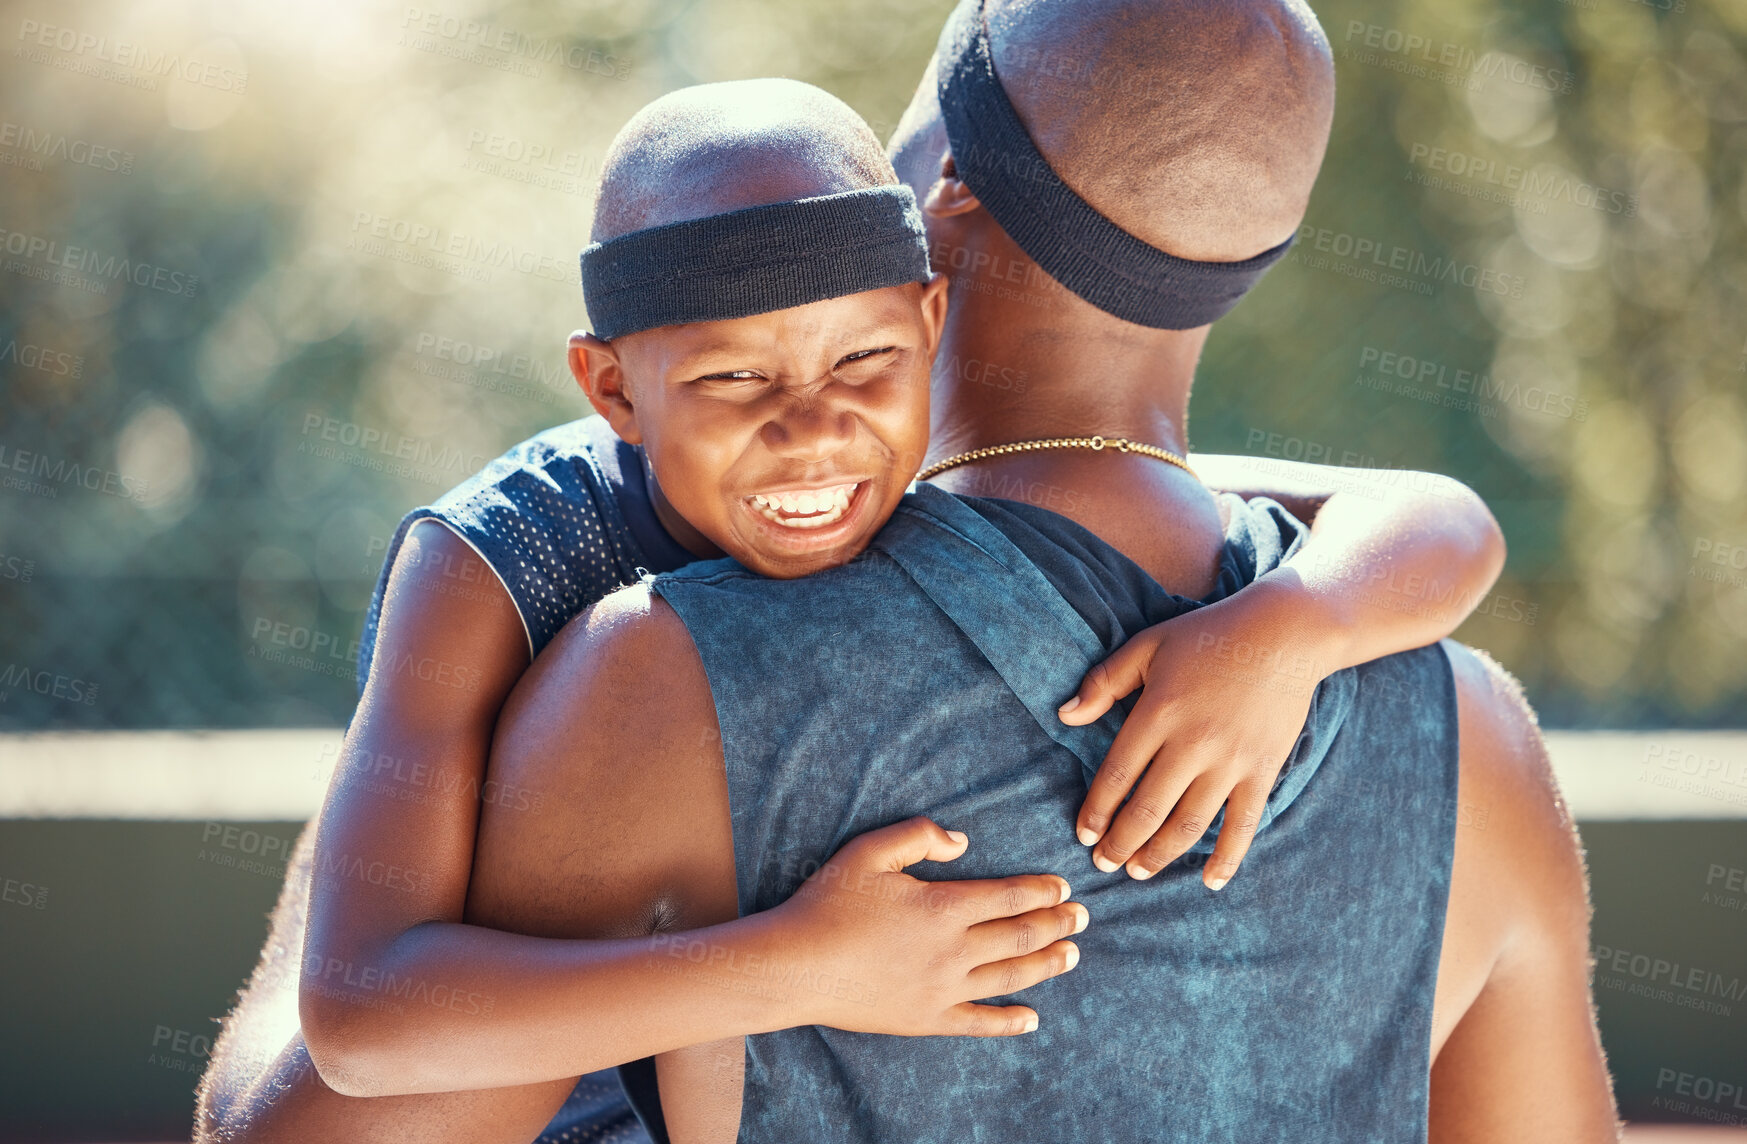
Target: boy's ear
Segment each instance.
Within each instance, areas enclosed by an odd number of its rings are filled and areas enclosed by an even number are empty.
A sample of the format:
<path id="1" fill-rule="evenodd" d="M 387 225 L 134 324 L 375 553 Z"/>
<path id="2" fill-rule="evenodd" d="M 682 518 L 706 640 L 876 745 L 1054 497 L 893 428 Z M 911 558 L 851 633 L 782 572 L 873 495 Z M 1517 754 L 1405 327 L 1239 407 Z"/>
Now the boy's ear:
<path id="1" fill-rule="evenodd" d="M 936 271 L 929 281 L 922 286 L 921 309 L 927 335 L 928 350 L 931 357 L 939 346 L 948 309 L 948 280 L 946 275 Z"/>
<path id="2" fill-rule="evenodd" d="M 630 444 L 641 444 L 641 435 L 632 401 L 625 385 L 625 376 L 614 346 L 590 333 L 578 331 L 569 336 L 568 361 L 572 372 L 592 407 L 605 419 L 620 438 Z"/>
<path id="3" fill-rule="evenodd" d="M 967 213 L 980 207 L 980 200 L 957 175 L 955 162 L 949 151 L 942 159 L 941 174 L 930 188 L 923 205 L 923 212 L 940 217 L 950 217 Z"/>

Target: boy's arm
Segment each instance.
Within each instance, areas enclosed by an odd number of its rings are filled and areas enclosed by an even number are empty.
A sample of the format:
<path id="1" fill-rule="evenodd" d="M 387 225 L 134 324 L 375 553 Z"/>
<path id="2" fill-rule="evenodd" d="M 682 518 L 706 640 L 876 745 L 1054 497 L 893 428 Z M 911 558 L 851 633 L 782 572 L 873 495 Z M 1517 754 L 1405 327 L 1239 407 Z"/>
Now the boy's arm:
<path id="1" fill-rule="evenodd" d="M 371 1097 L 525 1084 L 575 1076 L 679 1045 L 806 1023 L 834 1023 L 832 1017 L 761 994 L 741 994 L 737 1008 L 698 1004 L 718 991 L 694 976 L 672 974 L 667 950 L 647 937 L 616 941 L 556 941 L 462 923 L 481 807 L 502 830 L 544 839 L 567 812 L 550 787 L 522 784 L 517 767 L 485 776 L 485 758 L 505 695 L 522 675 L 526 643 L 513 607 L 494 575 L 460 571 L 479 558 L 448 530 L 431 524 L 411 530 L 389 579 L 372 673 L 320 820 L 299 993 L 303 1035 L 322 1077 L 339 1093 Z M 898 1020 L 886 1011 L 835 1013 L 862 1031 L 1001 1033 L 1034 1016 L 1025 1007 L 981 1008 L 950 1028 L 942 1005 L 915 1004 Z M 742 956 L 758 956 L 772 940 L 838 926 L 831 911 L 796 909 L 733 922 L 710 939 Z M 648 729 L 617 758 L 601 723 L 563 719 L 574 758 L 653 759 L 658 750 Z M 842 934 L 832 950 L 878 949 L 898 933 L 951 935 L 939 919 L 915 909 L 890 912 L 878 933 Z M 592 645 L 585 625 L 561 635 L 541 661 L 544 679 L 560 664 L 582 679 L 588 666 L 575 661 Z M 689 760 L 720 758 L 719 743 L 697 740 L 669 745 Z M 951 860 L 963 846 L 936 840 L 909 860 Z M 658 993 L 677 1016 L 666 1024 L 638 1019 Z M 582 786 L 567 796 L 595 806 L 602 796 Z M 632 802 L 620 810 L 634 822 L 650 811 Z M 844 860 L 866 864 L 873 859 L 850 844 Z M 632 928 L 587 936 L 620 938 L 650 931 Z M 960 981 L 952 1003 L 973 999 Z M 572 697 L 552 701 L 556 720 Z M 1028 899 L 1027 910 L 1058 904 Z M 574 841 L 557 853 L 584 853 Z M 1061 918 L 1082 907 L 1060 906 Z"/>
<path id="2" fill-rule="evenodd" d="M 1210 486 L 1270 497 L 1312 520 L 1309 537 L 1296 555 L 1229 598 L 1141 632 L 1090 673 L 1060 713 L 1065 723 L 1090 723 L 1135 688 L 1143 689 L 1088 793 L 1076 826 L 1099 868 L 1149 877 L 1189 850 L 1223 809 L 1226 814 L 1203 880 L 1216 891 L 1235 873 L 1260 822 L 1268 794 L 1301 729 L 1316 683 L 1339 669 L 1434 642 L 1455 630 L 1495 580 L 1505 560 L 1503 535 L 1482 501 L 1462 483 L 1435 474 L 1334 468 L 1283 461 L 1195 456 L 1191 463 Z"/>

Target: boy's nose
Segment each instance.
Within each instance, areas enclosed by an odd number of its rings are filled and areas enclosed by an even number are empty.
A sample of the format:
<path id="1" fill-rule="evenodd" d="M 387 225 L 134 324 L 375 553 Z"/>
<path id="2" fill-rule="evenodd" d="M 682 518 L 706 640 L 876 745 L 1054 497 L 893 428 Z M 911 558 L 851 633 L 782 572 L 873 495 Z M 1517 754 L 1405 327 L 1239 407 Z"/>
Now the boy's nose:
<path id="1" fill-rule="evenodd" d="M 781 415 L 766 423 L 762 433 L 765 444 L 776 456 L 809 463 L 827 460 L 849 445 L 856 435 L 856 422 L 852 413 L 827 401 L 807 400 L 791 402 Z"/>

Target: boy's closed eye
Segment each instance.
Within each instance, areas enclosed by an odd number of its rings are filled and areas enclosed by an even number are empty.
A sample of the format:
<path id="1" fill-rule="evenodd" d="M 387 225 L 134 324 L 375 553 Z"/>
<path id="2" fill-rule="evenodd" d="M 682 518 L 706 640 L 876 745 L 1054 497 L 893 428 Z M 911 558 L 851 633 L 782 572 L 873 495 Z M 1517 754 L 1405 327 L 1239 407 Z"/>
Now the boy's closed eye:
<path id="1" fill-rule="evenodd" d="M 874 371 L 885 369 L 897 360 L 898 346 L 885 346 L 855 352 L 844 356 L 834 364 L 832 372 L 851 382 L 857 381 L 873 375 Z M 751 369 L 712 372 L 695 378 L 693 382 L 714 382 L 741 383 L 765 381 L 767 377 L 762 371 Z"/>

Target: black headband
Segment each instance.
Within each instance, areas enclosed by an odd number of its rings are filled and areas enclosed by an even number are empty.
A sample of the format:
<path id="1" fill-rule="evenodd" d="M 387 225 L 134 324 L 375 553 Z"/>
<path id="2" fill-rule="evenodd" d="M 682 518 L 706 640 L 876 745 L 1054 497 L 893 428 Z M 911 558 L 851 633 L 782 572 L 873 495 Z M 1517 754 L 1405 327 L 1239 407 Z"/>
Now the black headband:
<path id="1" fill-rule="evenodd" d="M 930 279 L 925 230 L 911 190 L 905 185 L 891 185 L 761 206 L 635 231 L 585 248 L 580 258 L 587 310 L 596 335 L 604 340 L 665 325 L 739 318 L 881 288 Z"/>
<path id="2" fill-rule="evenodd" d="M 1188 329 L 1206 325 L 1227 313 L 1291 245 L 1292 239 L 1243 262 L 1206 262 L 1179 258 L 1149 245 L 1104 217 L 1063 181 L 1035 146 L 996 75 L 981 0 L 965 0 L 955 9 L 941 38 L 937 63 L 939 100 L 957 174 L 1014 242 L 1057 282 L 1091 304 L 1119 318 L 1151 328 Z"/>

